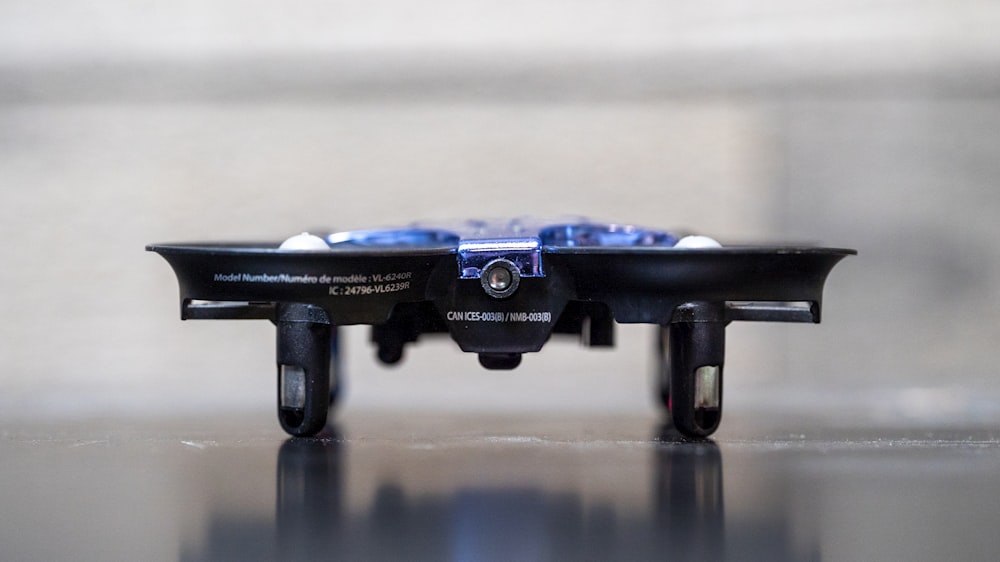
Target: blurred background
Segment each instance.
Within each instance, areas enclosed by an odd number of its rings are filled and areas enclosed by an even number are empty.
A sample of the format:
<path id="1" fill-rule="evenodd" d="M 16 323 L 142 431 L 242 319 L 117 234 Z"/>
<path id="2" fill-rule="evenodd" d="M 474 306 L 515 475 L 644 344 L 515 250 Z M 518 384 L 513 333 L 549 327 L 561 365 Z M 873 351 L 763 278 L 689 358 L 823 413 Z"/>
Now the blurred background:
<path id="1" fill-rule="evenodd" d="M 176 281 L 165 261 L 142 250 L 150 242 L 284 238 L 302 231 L 394 226 L 420 219 L 580 214 L 598 219 L 696 231 L 729 242 L 805 241 L 860 250 L 833 270 L 828 285 L 822 326 L 743 324 L 729 327 L 726 408 L 855 414 L 937 422 L 1000 420 L 1000 378 L 995 376 L 995 352 L 1000 333 L 1000 80 L 1000 5 L 994 2 L 901 1 L 501 2 L 435 0 L 431 2 L 103 2 L 97 5 L 45 0 L 0 3 L 0 307 L 0 417 L 117 415 L 272 410 L 274 399 L 273 329 L 267 322 L 179 322 Z M 421 342 L 396 369 L 376 364 L 365 327 L 346 330 L 347 409 L 652 412 L 650 327 L 621 326 L 615 351 L 582 351 L 575 343 L 554 341 L 513 372 L 486 372 L 447 339 Z"/>

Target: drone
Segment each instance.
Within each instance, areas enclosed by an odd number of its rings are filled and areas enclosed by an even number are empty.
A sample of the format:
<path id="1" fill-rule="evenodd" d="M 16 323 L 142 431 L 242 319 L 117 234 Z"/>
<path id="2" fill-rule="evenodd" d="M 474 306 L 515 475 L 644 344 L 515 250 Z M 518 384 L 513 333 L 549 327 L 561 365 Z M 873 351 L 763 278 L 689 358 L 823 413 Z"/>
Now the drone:
<path id="1" fill-rule="evenodd" d="M 701 439 L 715 432 L 721 420 L 726 325 L 734 321 L 820 323 L 824 284 L 833 266 L 856 250 L 805 246 L 723 246 L 712 238 L 628 225 L 583 220 L 548 222 L 517 219 L 501 221 L 467 221 L 440 227 L 423 225 L 319 234 L 304 233 L 273 243 L 171 243 L 146 246 L 166 259 L 179 280 L 181 319 L 262 319 L 275 323 L 279 423 L 290 436 L 309 437 L 321 432 L 340 391 L 337 328 L 349 325 L 369 325 L 380 362 L 398 364 L 407 346 L 426 334 L 448 334 L 462 351 L 478 354 L 479 363 L 486 369 L 516 369 L 524 353 L 539 352 L 553 334 L 577 335 L 585 347 L 613 347 L 615 323 L 651 323 L 658 331 L 655 366 L 659 398 L 675 429 L 688 438 Z"/>

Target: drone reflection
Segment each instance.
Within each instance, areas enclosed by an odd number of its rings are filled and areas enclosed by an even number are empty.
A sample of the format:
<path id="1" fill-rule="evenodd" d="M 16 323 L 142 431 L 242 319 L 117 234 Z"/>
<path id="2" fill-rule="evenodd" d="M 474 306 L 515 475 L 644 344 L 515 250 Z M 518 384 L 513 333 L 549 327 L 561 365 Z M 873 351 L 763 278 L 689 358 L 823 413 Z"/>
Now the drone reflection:
<path id="1" fill-rule="evenodd" d="M 369 490 L 366 508 L 350 508 L 351 487 L 348 453 L 352 443 L 334 434 L 323 439 L 288 439 L 278 450 L 274 519 L 229 513 L 213 513 L 208 531 L 197 549 L 186 549 L 181 559 L 307 559 L 325 558 L 359 560 L 533 560 L 754 559 L 793 559 L 784 540 L 775 544 L 773 538 L 787 535 L 784 529 L 769 529 L 760 521 L 736 524 L 736 532 L 727 532 L 722 455 L 713 441 L 687 442 L 669 428 L 658 428 L 648 447 L 643 447 L 637 457 L 651 459 L 648 467 L 651 479 L 640 483 L 624 479 L 615 485 L 623 491 L 645 490 L 649 496 L 635 508 L 600 499 L 586 489 L 566 489 L 527 479 L 523 484 L 463 483 L 439 490 L 408 478 L 406 462 L 391 468 L 402 476 L 376 479 L 377 484 Z M 764 550 L 755 536 L 768 531 L 771 539 Z M 544 464 L 550 461 L 541 450 L 531 462 Z"/>

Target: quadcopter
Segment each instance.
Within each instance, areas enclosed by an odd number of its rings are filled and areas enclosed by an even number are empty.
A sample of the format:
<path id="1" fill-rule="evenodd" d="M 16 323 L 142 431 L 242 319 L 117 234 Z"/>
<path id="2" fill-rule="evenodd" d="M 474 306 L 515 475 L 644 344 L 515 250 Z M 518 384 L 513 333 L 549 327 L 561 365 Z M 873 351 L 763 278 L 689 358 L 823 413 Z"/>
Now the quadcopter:
<path id="1" fill-rule="evenodd" d="M 726 326 L 732 321 L 820 322 L 824 282 L 834 266 L 855 250 L 801 246 L 724 246 L 706 236 L 681 236 L 668 231 L 584 220 L 548 223 L 517 219 L 506 221 L 470 221 L 444 227 L 426 226 L 295 235 L 282 242 L 152 244 L 146 248 L 166 258 L 179 280 L 181 319 L 260 319 L 274 322 L 277 332 L 278 419 L 284 431 L 294 436 L 313 436 L 322 430 L 340 389 L 336 332 L 340 326 L 369 324 L 379 360 L 389 365 L 401 361 L 405 347 L 426 334 L 448 334 L 464 352 L 477 353 L 480 364 L 487 369 L 514 369 L 525 353 L 538 352 L 554 333 L 576 335 L 586 347 L 614 346 L 614 323 L 645 323 L 657 326 L 656 367 L 659 398 L 679 433 L 691 438 L 706 438 L 718 428 L 721 418 Z"/>

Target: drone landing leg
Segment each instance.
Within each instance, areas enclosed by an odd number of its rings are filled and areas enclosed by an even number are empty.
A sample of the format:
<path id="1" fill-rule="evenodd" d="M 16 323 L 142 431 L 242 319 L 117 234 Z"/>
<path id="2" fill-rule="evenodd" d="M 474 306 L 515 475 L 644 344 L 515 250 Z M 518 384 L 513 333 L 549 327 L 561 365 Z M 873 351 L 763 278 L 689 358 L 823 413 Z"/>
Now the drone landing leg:
<path id="1" fill-rule="evenodd" d="M 334 330 L 322 309 L 315 305 L 291 304 L 278 304 L 277 318 L 278 418 L 284 430 L 293 436 L 313 436 L 325 427 L 329 406 L 334 396 L 331 392 L 331 346 Z"/>
<path id="2" fill-rule="evenodd" d="M 698 438 L 710 436 L 718 428 L 722 412 L 722 382 L 725 345 L 725 322 L 680 322 L 671 324 L 668 329 L 669 337 L 667 358 L 670 372 L 670 384 L 667 390 L 669 405 L 674 427 L 686 436 Z"/>

